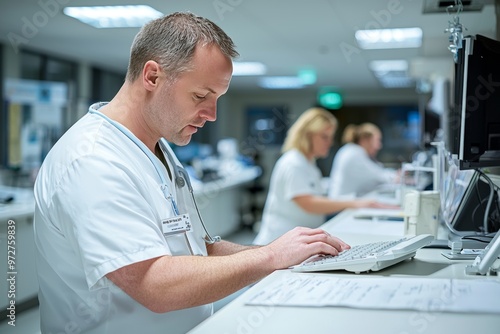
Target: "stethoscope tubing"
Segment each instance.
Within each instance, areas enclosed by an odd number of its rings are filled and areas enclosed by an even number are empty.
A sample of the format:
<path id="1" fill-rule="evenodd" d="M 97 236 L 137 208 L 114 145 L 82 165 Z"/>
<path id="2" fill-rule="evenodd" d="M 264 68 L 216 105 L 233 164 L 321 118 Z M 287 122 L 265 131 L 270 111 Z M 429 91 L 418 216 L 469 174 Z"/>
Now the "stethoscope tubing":
<path id="1" fill-rule="evenodd" d="M 179 216 L 179 211 L 176 202 L 169 189 L 167 181 L 164 174 L 161 169 L 156 158 L 150 150 L 135 136 L 125 127 L 121 124 L 111 119 L 97 110 L 92 108 L 88 111 L 103 118 L 121 132 L 135 144 L 136 144 L 147 157 L 153 165 L 161 181 L 160 187 L 166 199 L 169 200 L 173 208 L 175 214 Z M 187 184 L 193 202 L 199 219 L 206 235 L 203 239 L 207 244 L 212 244 L 221 240 L 219 236 L 212 237 L 208 231 L 199 211 L 194 195 L 189 176 L 185 170 L 176 163 L 168 148 L 168 143 L 165 138 L 161 138 L 160 143 L 160 147 L 168 159 L 174 170 L 174 183 L 180 188 L 184 187 Z"/>
<path id="2" fill-rule="evenodd" d="M 160 147 L 165 154 L 172 165 L 174 169 L 175 182 L 178 187 L 182 189 L 186 184 L 191 195 L 192 201 L 195 207 L 198 217 L 205 232 L 206 236 L 204 239 L 208 244 L 212 244 L 221 240 L 219 236 L 212 237 L 208 231 L 201 215 L 195 198 L 193 189 L 190 180 L 190 178 L 185 169 L 178 165 L 174 160 L 168 148 L 167 147 L 168 143 L 165 138 L 160 138 Z"/>

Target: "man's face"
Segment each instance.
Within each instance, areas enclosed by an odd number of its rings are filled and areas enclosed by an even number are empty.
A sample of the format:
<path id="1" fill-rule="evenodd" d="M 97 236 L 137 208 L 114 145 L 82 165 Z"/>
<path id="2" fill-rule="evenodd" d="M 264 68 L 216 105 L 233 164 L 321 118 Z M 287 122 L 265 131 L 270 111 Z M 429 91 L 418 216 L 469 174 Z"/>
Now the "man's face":
<path id="1" fill-rule="evenodd" d="M 232 72 L 232 61 L 224 56 L 216 46 L 197 46 L 193 60 L 192 69 L 179 75 L 176 80 L 172 83 L 164 79 L 161 87 L 156 91 L 149 113 L 151 117 L 151 124 L 160 137 L 164 137 L 170 142 L 180 145 L 185 145 L 189 143 L 193 134 L 197 132 L 199 128 L 203 127 L 206 121 L 216 121 L 216 104 L 219 97 L 227 92 L 230 83 Z"/>

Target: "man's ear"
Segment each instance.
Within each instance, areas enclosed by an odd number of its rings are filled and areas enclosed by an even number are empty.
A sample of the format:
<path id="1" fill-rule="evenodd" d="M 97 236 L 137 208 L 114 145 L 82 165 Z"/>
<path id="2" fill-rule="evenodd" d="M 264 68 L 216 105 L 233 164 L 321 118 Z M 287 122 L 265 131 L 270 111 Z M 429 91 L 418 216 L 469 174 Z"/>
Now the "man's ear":
<path id="1" fill-rule="evenodd" d="M 147 90 L 151 91 L 157 87 L 159 82 L 160 81 L 158 81 L 162 72 L 160 65 L 156 62 L 152 60 L 148 60 L 145 64 L 143 68 L 143 71 L 142 75 L 143 85 Z"/>

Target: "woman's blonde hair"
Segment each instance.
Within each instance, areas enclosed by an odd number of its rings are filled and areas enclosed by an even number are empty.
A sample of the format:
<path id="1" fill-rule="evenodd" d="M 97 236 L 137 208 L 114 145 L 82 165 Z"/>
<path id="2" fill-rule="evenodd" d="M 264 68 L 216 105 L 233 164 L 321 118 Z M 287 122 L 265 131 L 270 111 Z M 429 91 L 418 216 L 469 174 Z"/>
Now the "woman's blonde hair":
<path id="1" fill-rule="evenodd" d="M 337 127 L 337 120 L 333 114 L 322 108 L 314 107 L 316 108 L 311 108 L 302 113 L 288 131 L 282 149 L 282 153 L 283 153 L 292 149 L 296 149 L 307 155 L 311 150 L 311 135 L 324 130 L 328 126 L 333 126 L 335 130 Z"/>
<path id="2" fill-rule="evenodd" d="M 342 138 L 342 144 L 349 143 L 354 143 L 358 144 L 361 139 L 370 138 L 377 134 L 381 134 L 379 127 L 372 123 L 367 122 L 359 125 L 349 124 L 344 130 Z"/>

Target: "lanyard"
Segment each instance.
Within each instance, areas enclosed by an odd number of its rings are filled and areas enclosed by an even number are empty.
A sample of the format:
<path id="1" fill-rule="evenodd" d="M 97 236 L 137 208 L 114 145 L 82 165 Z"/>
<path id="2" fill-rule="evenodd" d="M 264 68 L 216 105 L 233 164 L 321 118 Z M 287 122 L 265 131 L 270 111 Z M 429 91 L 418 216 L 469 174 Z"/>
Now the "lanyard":
<path id="1" fill-rule="evenodd" d="M 119 123 L 111 119 L 97 110 L 91 107 L 89 110 L 90 113 L 98 115 L 104 119 L 112 125 L 129 138 L 132 142 L 138 146 L 149 159 L 153 165 L 161 181 L 160 187 L 165 197 L 171 203 L 175 216 L 180 214 L 176 203 L 174 198 L 171 193 L 166 179 L 164 173 L 161 172 L 161 168 L 159 165 L 158 159 L 153 154 L 142 142 L 125 127 Z"/>

